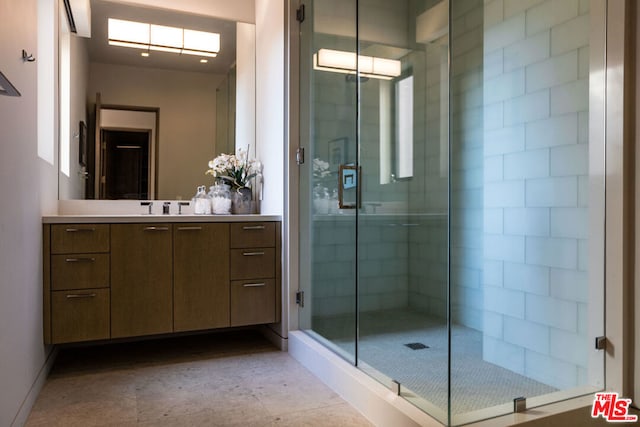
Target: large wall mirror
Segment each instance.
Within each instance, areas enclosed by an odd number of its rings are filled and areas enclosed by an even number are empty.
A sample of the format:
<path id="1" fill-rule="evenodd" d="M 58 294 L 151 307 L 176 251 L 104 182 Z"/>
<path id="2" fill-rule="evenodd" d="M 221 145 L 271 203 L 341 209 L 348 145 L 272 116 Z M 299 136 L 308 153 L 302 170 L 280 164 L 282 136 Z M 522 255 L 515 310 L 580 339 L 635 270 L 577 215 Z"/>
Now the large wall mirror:
<path id="1" fill-rule="evenodd" d="M 254 23 L 234 21 L 202 15 L 115 1 L 89 0 L 90 12 L 85 12 L 91 23 L 90 38 L 77 25 L 75 34 L 68 18 L 68 2 L 60 0 L 59 41 L 60 156 L 59 199 L 190 199 L 198 185 L 211 184 L 211 177 L 205 175 L 208 162 L 218 154 L 234 152 L 239 147 L 255 147 L 255 27 Z M 215 55 L 196 52 L 185 53 L 190 47 L 175 47 L 172 40 L 152 39 L 149 46 L 132 47 L 109 43 L 109 18 L 150 25 L 149 34 L 164 29 L 168 34 L 181 32 L 185 44 L 191 31 L 219 34 L 219 50 Z M 71 12 L 81 26 L 82 10 Z"/>

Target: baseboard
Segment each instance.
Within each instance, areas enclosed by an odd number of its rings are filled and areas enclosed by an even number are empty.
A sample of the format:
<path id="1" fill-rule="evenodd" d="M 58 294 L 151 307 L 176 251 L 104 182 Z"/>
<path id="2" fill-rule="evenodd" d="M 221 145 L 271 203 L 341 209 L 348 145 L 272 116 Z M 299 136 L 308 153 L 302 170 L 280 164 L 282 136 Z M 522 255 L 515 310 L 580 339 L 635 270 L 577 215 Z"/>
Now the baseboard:
<path id="1" fill-rule="evenodd" d="M 281 336 L 276 332 L 268 326 L 262 325 L 258 329 L 263 336 L 282 351 L 288 351 L 288 339 Z"/>
<path id="2" fill-rule="evenodd" d="M 30 389 L 22 403 L 10 427 L 16 427 L 23 426 L 26 422 L 33 406 L 41 390 L 44 385 L 58 354 L 58 347 L 53 347 L 47 356 L 46 360 L 39 372 Z"/>

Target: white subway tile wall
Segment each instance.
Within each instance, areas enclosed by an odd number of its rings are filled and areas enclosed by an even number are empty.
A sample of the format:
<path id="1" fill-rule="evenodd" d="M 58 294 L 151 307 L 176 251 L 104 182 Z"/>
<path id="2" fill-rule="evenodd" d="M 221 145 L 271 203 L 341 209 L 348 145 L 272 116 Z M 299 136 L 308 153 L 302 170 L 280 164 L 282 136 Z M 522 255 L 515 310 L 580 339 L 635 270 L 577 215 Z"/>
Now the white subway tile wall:
<path id="1" fill-rule="evenodd" d="M 486 0 L 484 9 L 486 30 L 484 45 L 485 112 L 484 157 L 485 166 L 502 167 L 502 174 L 494 171 L 484 173 L 484 290 L 483 355 L 486 360 L 558 388 L 577 387 L 586 381 L 588 339 L 586 333 L 588 222 L 588 142 L 589 2 L 580 0 L 554 0 L 528 1 Z M 525 74 L 525 91 L 513 83 L 514 72 Z M 496 74 L 496 58 L 503 57 L 503 74 Z M 494 83 L 502 81 L 507 85 L 495 94 Z"/>

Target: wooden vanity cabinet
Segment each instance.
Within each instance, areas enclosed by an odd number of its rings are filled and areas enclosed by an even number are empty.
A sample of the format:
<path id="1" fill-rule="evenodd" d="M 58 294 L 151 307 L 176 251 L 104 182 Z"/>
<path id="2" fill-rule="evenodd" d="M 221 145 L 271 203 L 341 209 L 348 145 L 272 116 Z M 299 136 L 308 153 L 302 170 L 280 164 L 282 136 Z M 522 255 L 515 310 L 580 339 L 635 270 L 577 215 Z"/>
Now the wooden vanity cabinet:
<path id="1" fill-rule="evenodd" d="M 77 224 L 45 224 L 43 228 L 44 265 L 44 342 L 53 344 L 100 340 L 273 323 L 280 321 L 281 293 L 280 222 L 240 222 Z"/>
<path id="2" fill-rule="evenodd" d="M 276 223 L 270 222 L 263 223 L 239 223 L 231 224 L 230 274 L 231 282 L 231 326 L 272 323 L 278 321 L 279 305 L 275 302 L 280 299 L 278 294 L 275 283 L 279 281 L 276 274 L 279 269 L 279 246 L 279 240 L 276 236 L 277 232 Z"/>
<path id="3" fill-rule="evenodd" d="M 112 250 L 111 255 L 111 337 L 115 338 L 167 333 L 173 331 L 172 302 L 172 276 L 173 272 L 172 253 L 172 224 L 112 224 L 111 229 Z"/>
<path id="4" fill-rule="evenodd" d="M 174 241 L 173 252 L 174 274 L 173 305 L 174 321 L 174 332 L 217 328 L 230 326 L 229 311 L 229 223 L 189 223 L 187 224 L 174 224 Z"/>
<path id="5" fill-rule="evenodd" d="M 45 342 L 52 343 L 79 342 L 106 339 L 110 337 L 110 274 L 109 270 L 110 232 L 109 225 L 103 224 L 95 225 L 85 224 L 44 225 L 44 290 Z"/>

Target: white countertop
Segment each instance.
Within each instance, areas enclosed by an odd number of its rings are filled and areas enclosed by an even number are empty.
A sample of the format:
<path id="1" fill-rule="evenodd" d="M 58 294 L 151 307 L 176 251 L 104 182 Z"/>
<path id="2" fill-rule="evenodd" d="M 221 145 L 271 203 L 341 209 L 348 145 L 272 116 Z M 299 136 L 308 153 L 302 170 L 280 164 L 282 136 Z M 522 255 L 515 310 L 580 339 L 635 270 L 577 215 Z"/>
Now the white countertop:
<path id="1" fill-rule="evenodd" d="M 185 222 L 194 223 L 198 222 L 202 223 L 211 222 L 250 222 L 281 221 L 281 216 L 277 215 L 261 215 L 257 214 L 247 215 L 203 215 L 185 214 L 181 215 L 175 214 L 166 215 L 156 214 L 128 214 L 118 215 L 110 214 L 106 215 L 90 214 L 83 214 L 79 215 L 70 214 L 66 215 L 57 215 L 43 216 L 41 221 L 45 224 L 86 223 L 181 223 Z"/>

